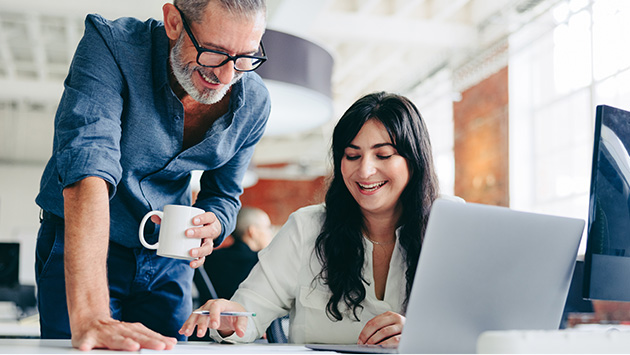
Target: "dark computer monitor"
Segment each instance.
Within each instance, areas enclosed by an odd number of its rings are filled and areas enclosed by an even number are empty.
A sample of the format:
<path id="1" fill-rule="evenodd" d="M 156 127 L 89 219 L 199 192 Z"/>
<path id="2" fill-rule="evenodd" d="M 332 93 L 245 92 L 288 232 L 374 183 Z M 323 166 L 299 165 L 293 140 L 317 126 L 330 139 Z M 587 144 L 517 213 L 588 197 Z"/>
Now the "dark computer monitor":
<path id="1" fill-rule="evenodd" d="M 0 288 L 17 286 L 19 281 L 18 277 L 19 275 L 19 243 L 4 242 L 0 242 Z"/>
<path id="2" fill-rule="evenodd" d="M 591 179 L 586 253 L 585 260 L 583 297 L 590 299 L 620 301 L 630 301 L 630 157 L 629 153 L 630 143 L 630 112 L 607 106 L 597 106 Z"/>

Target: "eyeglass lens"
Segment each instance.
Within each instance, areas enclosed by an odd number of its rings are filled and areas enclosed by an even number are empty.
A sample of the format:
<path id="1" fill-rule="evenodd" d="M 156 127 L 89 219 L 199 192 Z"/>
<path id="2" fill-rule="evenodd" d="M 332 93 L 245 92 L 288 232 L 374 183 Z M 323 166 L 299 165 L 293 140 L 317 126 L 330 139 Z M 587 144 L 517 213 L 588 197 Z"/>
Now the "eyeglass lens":
<path id="1" fill-rule="evenodd" d="M 198 60 L 201 65 L 216 67 L 221 65 L 228 61 L 229 57 L 223 54 L 206 51 L 200 53 Z M 262 60 L 258 58 L 246 57 L 238 57 L 234 62 L 234 66 L 236 70 L 241 70 L 246 71 L 254 69 L 262 63 Z M 257 56 L 261 56 L 262 54 L 260 48 L 259 51 L 253 55 Z"/>

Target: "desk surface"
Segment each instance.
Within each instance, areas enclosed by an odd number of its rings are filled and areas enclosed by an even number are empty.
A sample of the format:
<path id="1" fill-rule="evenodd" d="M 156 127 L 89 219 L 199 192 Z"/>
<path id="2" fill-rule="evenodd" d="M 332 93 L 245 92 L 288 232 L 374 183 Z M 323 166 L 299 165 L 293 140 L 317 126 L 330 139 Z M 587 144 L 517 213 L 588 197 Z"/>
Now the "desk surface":
<path id="1" fill-rule="evenodd" d="M 256 354 L 309 353 L 313 354 L 314 351 L 298 344 L 263 344 L 259 343 L 247 344 L 221 344 L 206 342 L 181 342 L 175 346 L 173 350 L 167 351 L 156 351 L 143 349 L 135 353 L 168 353 L 189 354 L 202 353 L 206 354 L 210 353 L 239 354 Z M 70 340 L 51 340 L 29 339 L 0 339 L 0 354 L 12 353 L 15 354 L 55 354 L 78 353 L 85 353 L 71 347 Z M 94 353 L 110 353 L 123 354 L 119 351 L 101 350 L 93 350 Z M 317 354 L 324 354 L 325 352 L 318 351 Z"/>

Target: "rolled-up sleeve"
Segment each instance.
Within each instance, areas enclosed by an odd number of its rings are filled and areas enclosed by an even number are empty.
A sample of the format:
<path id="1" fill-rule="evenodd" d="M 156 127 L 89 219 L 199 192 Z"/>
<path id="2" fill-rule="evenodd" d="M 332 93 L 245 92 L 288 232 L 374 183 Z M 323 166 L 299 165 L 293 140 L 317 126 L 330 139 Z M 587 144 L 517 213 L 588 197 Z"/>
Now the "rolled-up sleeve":
<path id="1" fill-rule="evenodd" d="M 66 79 L 64 83 L 64 91 L 59 107 L 56 119 L 56 139 L 58 146 L 55 157 L 61 186 L 65 187 L 89 176 L 98 176 L 111 184 L 110 194 L 113 195 L 122 175 L 122 168 L 120 162 L 121 116 L 123 109 L 123 100 L 121 94 L 124 89 L 124 79 L 115 60 L 115 48 L 107 44 L 113 42 L 107 28 L 99 25 L 99 17 L 88 16 L 85 22 L 85 34 L 78 46 Z"/>

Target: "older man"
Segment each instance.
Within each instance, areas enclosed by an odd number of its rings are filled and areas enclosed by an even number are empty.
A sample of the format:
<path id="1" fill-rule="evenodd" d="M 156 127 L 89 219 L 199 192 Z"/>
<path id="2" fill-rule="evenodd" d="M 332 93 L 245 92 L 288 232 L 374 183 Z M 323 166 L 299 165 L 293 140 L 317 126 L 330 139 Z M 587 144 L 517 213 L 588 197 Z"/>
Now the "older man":
<path id="1" fill-rule="evenodd" d="M 72 338 L 72 345 L 80 349 L 105 348 L 125 350 L 172 348 L 179 328 L 192 310 L 190 293 L 193 269 L 203 265 L 205 257 L 234 227 L 236 214 L 240 207 L 241 181 L 257 143 L 261 137 L 270 111 L 269 95 L 260 77 L 252 72 L 266 60 L 261 40 L 265 27 L 265 0 L 176 0 L 163 6 L 164 21 L 125 18 L 109 21 L 97 15 L 89 15 L 85 22 L 85 34 L 78 46 L 65 83 L 65 89 L 56 115 L 53 154 L 43 174 L 37 202 L 42 211 L 36 254 L 36 273 L 42 338 Z M 201 239 L 201 246 L 191 250 L 192 262 L 160 257 L 152 250 L 141 248 L 137 236 L 139 221 L 146 212 L 171 204 L 191 204 L 190 170 L 204 170 L 200 192 L 194 205 L 207 211 L 192 220 L 203 227 L 187 230 L 187 236 Z"/>

